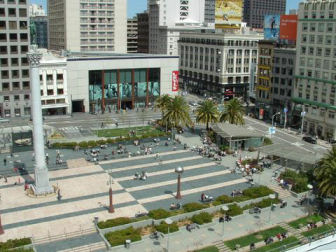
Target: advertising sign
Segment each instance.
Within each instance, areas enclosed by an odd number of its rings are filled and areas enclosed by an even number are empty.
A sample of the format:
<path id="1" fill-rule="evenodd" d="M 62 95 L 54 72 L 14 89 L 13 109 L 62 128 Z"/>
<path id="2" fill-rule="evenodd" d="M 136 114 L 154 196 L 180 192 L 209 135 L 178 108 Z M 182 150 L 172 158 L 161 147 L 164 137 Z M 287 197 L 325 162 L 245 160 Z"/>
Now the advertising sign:
<path id="1" fill-rule="evenodd" d="M 281 15 L 280 20 L 280 39 L 294 41 L 296 41 L 297 37 L 297 30 L 298 16 L 296 15 Z"/>
<path id="2" fill-rule="evenodd" d="M 173 71 L 172 74 L 172 90 L 173 92 L 177 92 L 179 89 L 179 71 Z"/>
<path id="3" fill-rule="evenodd" d="M 243 0 L 216 0 L 215 15 L 215 24 L 216 28 L 239 28 L 242 21 L 243 5 Z"/>
<path id="4" fill-rule="evenodd" d="M 260 108 L 259 111 L 259 119 L 262 120 L 263 120 L 264 114 L 264 109 Z"/>
<path id="5" fill-rule="evenodd" d="M 280 31 L 280 15 L 266 15 L 264 21 L 264 38 L 267 40 L 277 40 L 279 39 Z"/>

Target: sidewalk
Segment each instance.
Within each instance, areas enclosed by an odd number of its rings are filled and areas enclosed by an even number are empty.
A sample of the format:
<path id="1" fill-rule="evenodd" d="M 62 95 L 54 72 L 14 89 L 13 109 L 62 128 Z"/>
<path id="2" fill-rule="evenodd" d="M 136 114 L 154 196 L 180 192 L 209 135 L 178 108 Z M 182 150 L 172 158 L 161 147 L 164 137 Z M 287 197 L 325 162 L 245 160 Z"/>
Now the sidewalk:
<path id="1" fill-rule="evenodd" d="M 261 215 L 256 215 L 246 214 L 234 217 L 232 221 L 224 224 L 224 237 L 223 234 L 223 223 L 219 223 L 218 219 L 216 219 L 210 224 L 190 232 L 185 229 L 185 227 L 181 227 L 179 232 L 169 234 L 169 246 L 171 251 L 182 252 L 189 251 L 212 245 L 216 242 L 222 240 L 229 240 L 252 233 L 275 226 L 283 222 L 287 222 L 291 220 L 299 218 L 306 215 L 304 208 L 298 207 L 293 197 L 287 200 L 289 206 L 281 209 L 278 206 L 272 213 L 269 208 L 263 209 Z M 165 237 L 158 240 L 153 240 L 149 238 L 143 238 L 143 241 L 131 245 L 129 251 L 164 251 L 167 245 L 167 234 Z M 125 248 L 112 248 L 113 251 L 125 251 Z"/>

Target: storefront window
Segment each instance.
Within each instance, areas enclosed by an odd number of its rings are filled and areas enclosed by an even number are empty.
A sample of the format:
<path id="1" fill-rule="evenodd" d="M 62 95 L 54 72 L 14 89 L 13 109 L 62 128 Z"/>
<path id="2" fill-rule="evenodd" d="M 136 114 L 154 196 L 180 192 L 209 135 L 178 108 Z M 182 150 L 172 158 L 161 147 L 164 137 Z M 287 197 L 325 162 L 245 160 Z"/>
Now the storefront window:
<path id="1" fill-rule="evenodd" d="M 102 99 L 102 76 L 101 71 L 90 71 L 89 74 L 89 97 L 90 101 L 95 101 L 100 102 Z"/>
<path id="2" fill-rule="evenodd" d="M 147 74 L 147 70 L 145 69 L 136 69 L 134 72 L 134 78 L 135 92 L 135 96 L 138 97 L 146 97 L 147 93 L 147 80 L 146 76 Z"/>
<path id="3" fill-rule="evenodd" d="M 120 73 L 120 98 L 131 98 L 132 96 L 132 71 L 130 70 L 121 70 Z"/>
<path id="4" fill-rule="evenodd" d="M 160 96 L 160 69 L 158 68 L 152 68 L 154 69 L 149 69 L 149 96 Z"/>
<path id="5" fill-rule="evenodd" d="M 104 74 L 105 82 L 105 90 L 104 95 L 105 99 L 110 99 L 117 98 L 118 96 L 117 71 L 105 71 L 105 76 Z"/>

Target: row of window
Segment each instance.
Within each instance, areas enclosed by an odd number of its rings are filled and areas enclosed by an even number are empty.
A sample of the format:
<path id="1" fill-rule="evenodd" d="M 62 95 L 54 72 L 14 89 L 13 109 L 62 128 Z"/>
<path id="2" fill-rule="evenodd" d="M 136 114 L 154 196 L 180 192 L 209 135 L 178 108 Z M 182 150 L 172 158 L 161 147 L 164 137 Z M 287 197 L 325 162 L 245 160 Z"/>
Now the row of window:
<path id="1" fill-rule="evenodd" d="M 321 45 L 332 45 L 332 43 L 333 37 L 330 35 L 311 35 L 303 34 L 302 37 L 302 43 L 316 44 Z M 336 37 L 334 37 L 334 45 L 336 45 Z"/>
<path id="2" fill-rule="evenodd" d="M 334 25 L 334 23 L 308 23 L 304 22 L 303 24 L 302 22 L 302 32 L 333 32 L 335 28 Z"/>
<path id="3" fill-rule="evenodd" d="M 28 58 L 24 57 L 23 58 L 19 59 L 21 58 L 1 58 L 0 61 L 0 67 L 17 66 L 19 66 L 21 60 L 21 66 L 27 66 L 28 64 Z"/>
<path id="4" fill-rule="evenodd" d="M 8 79 L 10 78 L 9 73 L 11 73 L 11 78 L 20 78 L 20 71 L 18 70 L 12 70 L 10 71 L 6 70 L 2 70 L 1 73 L 1 78 L 4 79 Z M 29 70 L 27 69 L 23 69 L 25 70 L 21 70 L 21 77 L 24 78 L 28 78 L 29 76 Z"/>
<path id="5" fill-rule="evenodd" d="M 0 46 L 0 54 L 17 54 L 21 53 L 22 54 L 26 54 L 28 51 L 28 45 L 24 45 L 22 46 Z"/>
<path id="6" fill-rule="evenodd" d="M 27 0 L 0 0 L 0 4 L 6 4 L 4 3 L 11 4 L 17 4 L 22 5 L 20 4 L 25 5 L 27 4 Z"/>
<path id="7" fill-rule="evenodd" d="M 6 82 L 2 83 L 2 91 L 21 90 L 19 89 L 28 89 L 30 88 L 30 82 L 28 81 L 23 81 L 22 84 L 22 88 L 21 87 L 20 82 L 12 82 L 10 86 L 10 83 Z"/>
<path id="8" fill-rule="evenodd" d="M 30 116 L 31 112 L 31 108 L 29 107 L 24 107 L 24 115 L 26 116 Z M 22 115 L 21 113 L 21 109 L 19 108 L 15 108 L 14 111 L 14 113 L 16 117 L 20 117 Z M 10 117 L 11 115 L 11 111 L 13 110 L 9 109 L 4 109 L 4 116 L 6 117 Z"/>
<path id="9" fill-rule="evenodd" d="M 301 55 L 315 56 L 320 57 L 331 57 L 329 56 L 335 57 L 336 55 L 336 48 L 333 49 L 333 56 L 332 53 L 331 48 L 311 47 L 302 46 L 301 49 Z"/>
<path id="10" fill-rule="evenodd" d="M 7 15 L 6 12 L 6 8 L 0 8 L 0 17 L 6 17 L 4 16 L 11 17 L 27 17 L 27 9 L 25 8 L 20 8 L 19 7 L 18 12 L 16 8 L 7 8 Z"/>
<path id="11" fill-rule="evenodd" d="M 22 96 L 18 95 L 13 95 L 12 98 L 14 101 L 20 101 L 22 100 Z M 4 103 L 5 102 L 9 102 L 11 101 L 10 96 L 3 96 Z M 28 94 L 24 94 L 23 96 L 23 100 L 28 101 L 26 100 L 30 100 L 30 95 Z"/>

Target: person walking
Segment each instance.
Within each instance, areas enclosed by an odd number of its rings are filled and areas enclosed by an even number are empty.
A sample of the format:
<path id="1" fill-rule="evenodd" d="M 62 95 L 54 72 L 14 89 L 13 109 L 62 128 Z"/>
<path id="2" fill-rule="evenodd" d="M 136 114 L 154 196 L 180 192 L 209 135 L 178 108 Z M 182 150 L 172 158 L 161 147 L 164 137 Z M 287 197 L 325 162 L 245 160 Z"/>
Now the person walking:
<path id="1" fill-rule="evenodd" d="M 3 159 L 4 165 L 5 167 L 7 163 L 7 159 L 5 158 Z"/>

